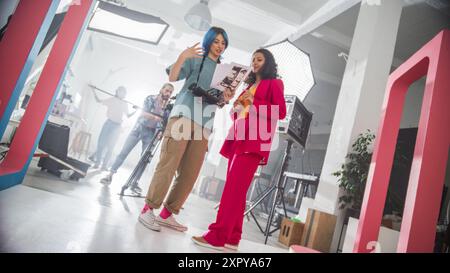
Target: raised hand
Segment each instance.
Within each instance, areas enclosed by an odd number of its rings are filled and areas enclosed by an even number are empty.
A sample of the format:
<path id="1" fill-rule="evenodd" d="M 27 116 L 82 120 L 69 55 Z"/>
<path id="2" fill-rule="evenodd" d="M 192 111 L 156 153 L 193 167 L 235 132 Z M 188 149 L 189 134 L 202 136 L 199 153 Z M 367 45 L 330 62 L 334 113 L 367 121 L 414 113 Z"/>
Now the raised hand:
<path id="1" fill-rule="evenodd" d="M 195 45 L 184 50 L 180 55 L 184 58 L 186 59 L 191 58 L 202 58 L 203 56 L 203 50 L 201 46 L 198 45 L 201 43 L 196 43 Z"/>
<path id="2" fill-rule="evenodd" d="M 183 65 L 186 60 L 192 58 L 202 58 L 203 54 L 203 50 L 202 49 L 199 45 L 199 43 L 197 43 L 191 47 L 189 47 L 182 52 L 179 55 L 177 60 L 170 70 L 169 75 L 169 81 L 172 82 L 178 81 L 179 79 L 180 72 Z"/>

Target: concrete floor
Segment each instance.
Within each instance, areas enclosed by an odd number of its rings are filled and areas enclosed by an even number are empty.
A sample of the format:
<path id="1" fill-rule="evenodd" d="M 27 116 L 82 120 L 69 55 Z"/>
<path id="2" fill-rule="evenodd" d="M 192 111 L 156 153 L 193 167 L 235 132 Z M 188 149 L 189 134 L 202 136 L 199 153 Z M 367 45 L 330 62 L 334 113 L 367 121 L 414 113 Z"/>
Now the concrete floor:
<path id="1" fill-rule="evenodd" d="M 118 192 L 131 171 L 131 167 L 124 166 L 117 174 L 109 187 L 98 182 L 104 173 L 98 170 L 90 171 L 87 177 L 79 181 L 64 181 L 37 168 L 37 160 L 33 160 L 23 183 L 0 192 L 0 252 L 165 252 L 189 253 L 200 252 L 218 252 L 196 246 L 191 240 L 191 236 L 200 235 L 206 230 L 208 225 L 215 220 L 216 212 L 213 208 L 216 202 L 204 199 L 195 194 L 191 194 L 177 219 L 188 226 L 189 230 L 185 234 L 164 227 L 161 232 L 155 232 L 146 228 L 137 221 L 140 210 L 143 206 L 145 199 L 128 197 L 119 198 Z M 271 253 L 288 252 L 288 248 L 278 242 L 278 231 L 269 238 L 268 245 L 263 245 L 264 237 L 253 220 L 244 222 L 243 238 L 239 252 L 261 252 Z M 140 186 L 146 191 L 151 174 L 152 168 L 148 169 L 144 175 Z"/>

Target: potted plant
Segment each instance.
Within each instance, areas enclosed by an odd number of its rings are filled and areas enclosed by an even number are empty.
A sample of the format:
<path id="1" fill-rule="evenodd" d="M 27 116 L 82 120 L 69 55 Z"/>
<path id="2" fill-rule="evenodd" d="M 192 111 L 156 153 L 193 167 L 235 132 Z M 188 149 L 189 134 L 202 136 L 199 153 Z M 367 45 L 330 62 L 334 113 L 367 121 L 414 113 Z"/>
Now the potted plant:
<path id="1" fill-rule="evenodd" d="M 348 208 L 352 211 L 359 213 L 362 203 L 369 167 L 370 166 L 372 153 L 369 151 L 369 147 L 375 138 L 369 129 L 366 133 L 360 134 L 352 145 L 352 152 L 348 153 L 346 157 L 346 163 L 342 164 L 340 170 L 335 172 L 331 175 L 338 177 L 339 187 L 344 190 L 344 194 L 339 199 L 339 208 L 342 209 Z M 358 215 L 350 215 L 354 217 Z"/>
<path id="2" fill-rule="evenodd" d="M 352 151 L 346 157 L 346 162 L 341 165 L 341 169 L 331 174 L 339 178 L 338 179 L 339 187 L 344 190 L 344 194 L 339 199 L 339 209 L 348 209 L 346 218 L 349 217 L 359 218 L 359 214 L 362 204 L 369 169 L 372 155 L 371 146 L 376 136 L 368 129 L 366 133 L 359 134 L 352 146 Z M 402 211 L 403 204 L 397 200 L 398 198 L 388 190 L 387 197 L 387 204 L 398 211 Z M 396 152 L 394 158 L 394 166 L 402 168 L 406 166 L 404 156 L 400 153 Z"/>
<path id="3" fill-rule="evenodd" d="M 344 225 L 348 225 L 350 218 L 359 219 L 361 209 L 372 155 L 372 146 L 375 136 L 369 129 L 364 133 L 360 134 L 352 145 L 352 151 L 347 154 L 345 163 L 341 165 L 341 169 L 331 174 L 338 177 L 339 188 L 343 189 L 343 194 L 339 199 L 339 209 L 346 209 L 345 212 L 338 245 L 340 246 L 341 239 L 344 229 Z M 404 202 L 402 198 L 393 190 L 396 186 L 390 183 L 387 194 L 385 206 L 385 214 L 396 214 L 403 211 Z M 410 160 L 403 153 L 399 147 L 406 144 L 399 140 L 394 157 L 393 166 L 393 170 L 404 172 L 408 172 L 411 164 Z M 383 225 L 389 228 L 393 229 L 392 222 L 389 227 L 388 222 Z M 391 176 L 391 180 L 396 178 Z"/>

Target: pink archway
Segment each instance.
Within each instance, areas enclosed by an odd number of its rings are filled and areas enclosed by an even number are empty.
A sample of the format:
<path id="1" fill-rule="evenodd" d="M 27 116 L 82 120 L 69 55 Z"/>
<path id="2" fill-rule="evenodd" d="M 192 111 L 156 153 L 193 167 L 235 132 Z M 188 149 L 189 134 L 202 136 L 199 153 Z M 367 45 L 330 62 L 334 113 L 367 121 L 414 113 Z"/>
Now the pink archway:
<path id="1" fill-rule="evenodd" d="M 414 82 L 426 75 L 426 82 L 412 166 L 411 170 L 397 252 L 433 252 L 438 217 L 446 168 L 450 139 L 450 30 L 445 30 L 441 32 L 390 75 L 387 87 L 386 95 L 382 110 L 382 114 L 367 182 L 354 248 L 354 252 L 371 252 L 370 246 L 377 241 L 385 202 L 404 102 L 408 87 Z"/>

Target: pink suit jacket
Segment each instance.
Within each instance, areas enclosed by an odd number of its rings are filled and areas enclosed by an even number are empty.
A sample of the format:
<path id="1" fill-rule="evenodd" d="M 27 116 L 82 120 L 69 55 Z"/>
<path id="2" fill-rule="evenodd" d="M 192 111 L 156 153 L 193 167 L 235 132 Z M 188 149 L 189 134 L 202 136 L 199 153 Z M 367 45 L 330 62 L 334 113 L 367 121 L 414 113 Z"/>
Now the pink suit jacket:
<path id="1" fill-rule="evenodd" d="M 232 111 L 233 126 L 230 128 L 229 132 L 220 152 L 226 158 L 231 159 L 234 154 L 238 154 L 251 153 L 258 154 L 262 157 L 261 164 L 263 165 L 267 164 L 268 159 L 270 152 L 273 138 L 275 133 L 278 120 L 283 120 L 286 116 L 286 105 L 284 97 L 284 86 L 282 80 L 278 79 L 267 79 L 260 82 L 255 93 L 253 104 L 246 118 L 237 119 L 237 113 Z M 241 95 L 251 87 L 250 85 Z"/>

